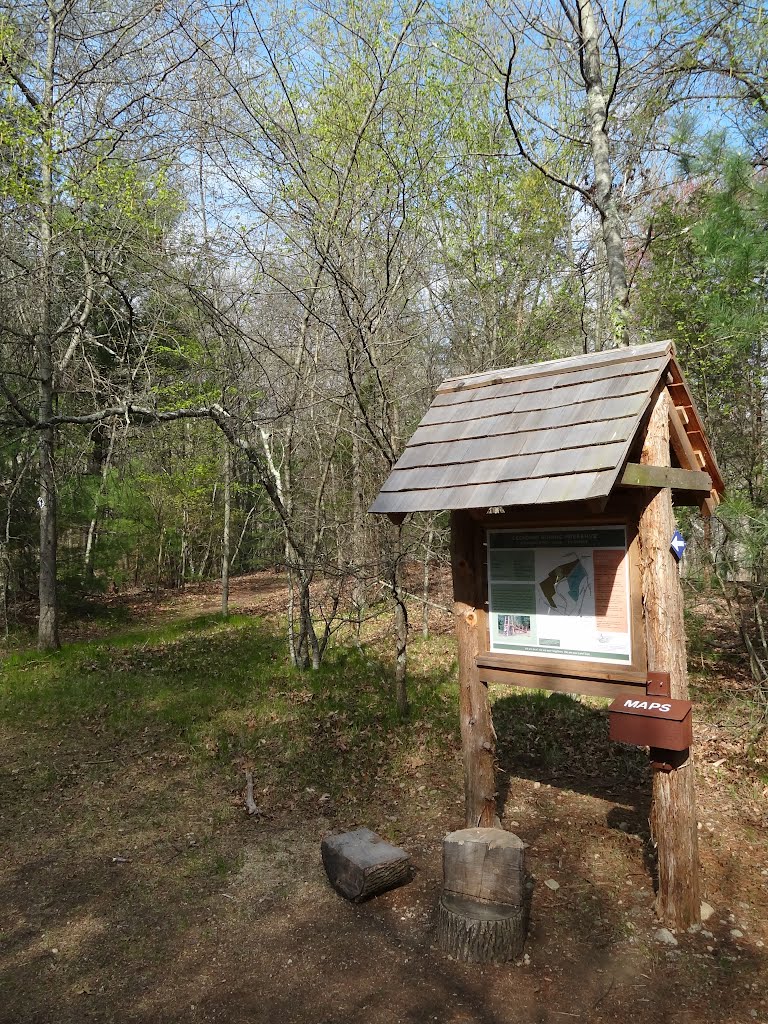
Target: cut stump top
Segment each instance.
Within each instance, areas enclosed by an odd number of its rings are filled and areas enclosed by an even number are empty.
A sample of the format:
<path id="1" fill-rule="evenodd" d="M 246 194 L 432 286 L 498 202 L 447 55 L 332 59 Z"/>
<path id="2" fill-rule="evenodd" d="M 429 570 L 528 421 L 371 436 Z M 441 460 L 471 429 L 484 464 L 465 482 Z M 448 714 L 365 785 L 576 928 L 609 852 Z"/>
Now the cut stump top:
<path id="1" fill-rule="evenodd" d="M 518 906 L 524 901 L 524 855 L 525 845 L 518 836 L 502 829 L 486 827 L 457 830 L 447 835 L 443 842 L 444 893 L 490 903 Z"/>

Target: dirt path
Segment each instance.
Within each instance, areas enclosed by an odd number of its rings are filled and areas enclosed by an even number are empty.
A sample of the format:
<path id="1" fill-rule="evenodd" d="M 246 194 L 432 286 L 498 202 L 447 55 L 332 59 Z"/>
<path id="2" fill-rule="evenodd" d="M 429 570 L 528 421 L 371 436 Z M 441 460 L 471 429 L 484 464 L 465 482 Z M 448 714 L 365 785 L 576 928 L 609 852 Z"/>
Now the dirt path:
<path id="1" fill-rule="evenodd" d="M 203 761 L 166 732 L 108 730 L 98 715 L 71 722 L 66 731 L 1 726 L 0 1021 L 4 1024 L 225 1022 L 229 1024 L 390 1024 L 431 1022 L 477 1024 L 653 1021 L 664 1024 L 766 1024 L 768 1017 L 768 841 L 764 781 L 743 771 L 726 732 L 712 725 L 698 727 L 699 796 L 703 895 L 714 911 L 702 930 L 666 942 L 654 917 L 647 835 L 648 781 L 643 772 L 605 778 L 592 771 L 589 760 L 549 767 L 530 751 L 504 749 L 518 708 L 501 697 L 497 708 L 506 790 L 504 825 L 526 840 L 532 890 L 532 925 L 524 959 L 518 964 L 481 967 L 456 964 L 434 946 L 434 910 L 441 886 L 441 838 L 462 823 L 460 755 L 425 738 L 419 749 L 371 784 L 371 799 L 359 800 L 354 785 L 334 800 L 313 785 L 257 794 L 265 814 L 252 820 L 243 812 L 240 769 L 226 760 Z M 326 883 L 319 856 L 323 834 L 360 825 L 371 827 L 409 849 L 417 872 L 411 884 L 356 907 L 339 898 Z M 234 596 L 238 608 L 272 614 L 283 598 L 279 582 L 266 576 L 237 583 Z M 216 594 L 205 592 L 149 607 L 148 615 L 195 615 L 215 608 Z M 543 705 L 549 721 L 563 721 L 556 743 L 578 751 L 574 721 Z"/>

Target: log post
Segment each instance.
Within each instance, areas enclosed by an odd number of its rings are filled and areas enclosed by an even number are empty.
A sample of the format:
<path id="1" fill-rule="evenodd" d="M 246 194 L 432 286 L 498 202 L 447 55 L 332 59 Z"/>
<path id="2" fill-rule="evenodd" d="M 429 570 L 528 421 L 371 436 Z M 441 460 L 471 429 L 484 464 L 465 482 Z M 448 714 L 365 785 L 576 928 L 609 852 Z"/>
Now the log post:
<path id="1" fill-rule="evenodd" d="M 437 915 L 437 939 L 439 947 L 454 959 L 475 963 L 503 962 L 517 959 L 522 954 L 527 928 L 527 910 L 524 885 L 524 844 L 516 835 L 497 828 L 468 828 L 451 833 L 444 838 L 443 847 L 444 884 Z"/>
<path id="2" fill-rule="evenodd" d="M 642 579 L 642 590 L 648 665 L 650 671 L 670 672 L 671 698 L 688 700 L 688 685 L 683 600 L 676 561 L 670 549 L 671 540 L 675 527 L 670 488 L 662 488 L 653 494 L 641 514 L 638 533 Z M 697 822 L 693 755 L 690 751 L 683 764 L 670 772 L 654 770 L 651 816 L 651 833 L 657 847 L 658 867 L 658 889 L 656 907 L 658 917 L 668 926 L 683 929 L 699 922 L 700 908 Z M 645 465 L 670 466 L 669 429 L 670 394 L 664 388 L 657 396 L 649 422 L 641 459 Z"/>
<path id="3" fill-rule="evenodd" d="M 480 643 L 478 621 L 478 608 L 482 600 L 481 568 L 477 563 L 477 525 L 467 511 L 453 511 L 451 515 L 451 552 L 455 624 L 457 639 L 460 694 L 460 715 L 465 787 L 465 822 L 468 827 L 493 827 L 499 823 L 496 811 L 496 736 L 493 724 L 487 686 L 481 682 L 476 664 Z"/>

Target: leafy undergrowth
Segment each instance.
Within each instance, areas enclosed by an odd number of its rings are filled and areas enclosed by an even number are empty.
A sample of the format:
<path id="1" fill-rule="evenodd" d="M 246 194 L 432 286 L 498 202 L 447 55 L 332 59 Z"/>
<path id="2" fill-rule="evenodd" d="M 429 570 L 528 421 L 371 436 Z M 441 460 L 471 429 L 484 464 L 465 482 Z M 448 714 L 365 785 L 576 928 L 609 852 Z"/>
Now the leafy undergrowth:
<path id="1" fill-rule="evenodd" d="M 479 969 L 447 961 L 434 947 L 434 910 L 441 886 L 441 837 L 462 824 L 463 795 L 453 637 L 446 619 L 430 639 L 414 638 L 410 648 L 411 716 L 400 722 L 393 711 L 390 623 L 384 618 L 371 622 L 362 648 L 338 640 L 319 673 L 301 673 L 287 666 L 281 626 L 279 581 L 265 577 L 239 584 L 243 613 L 222 623 L 205 593 L 135 606 L 53 656 L 25 650 L 4 658 L 0 679 L 0 973 L 3 978 L 0 1021 L 16 1024 L 60 1022 L 273 1021 L 332 1024 L 439 1021 L 469 1022 L 655 1019 L 679 1023 L 768 1020 L 765 952 L 768 885 L 764 748 L 755 739 L 747 682 L 735 654 L 727 670 L 706 644 L 706 619 L 693 650 L 703 895 L 716 911 L 701 933 L 677 936 L 677 947 L 661 943 L 653 911 L 653 857 L 648 834 L 649 782 L 644 753 L 608 742 L 605 702 L 501 689 L 493 693 L 501 772 L 499 807 L 504 825 L 525 838 L 534 891 L 527 962 Z M 338 898 L 324 880 L 318 846 L 325 832 L 365 825 L 408 848 L 417 871 L 411 884 L 356 908 Z M 259 813 L 250 818 L 243 807 L 245 772 L 252 772 Z"/>

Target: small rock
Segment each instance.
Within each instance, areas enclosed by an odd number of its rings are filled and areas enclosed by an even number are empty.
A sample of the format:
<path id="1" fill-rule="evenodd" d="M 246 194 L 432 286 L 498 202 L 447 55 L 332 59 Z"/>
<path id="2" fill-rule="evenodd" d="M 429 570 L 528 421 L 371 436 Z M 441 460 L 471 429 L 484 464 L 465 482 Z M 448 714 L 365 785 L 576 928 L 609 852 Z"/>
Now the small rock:
<path id="1" fill-rule="evenodd" d="M 705 922 L 711 918 L 715 912 L 713 908 L 709 904 L 705 902 L 701 902 L 700 909 L 700 913 L 701 921 Z"/>
<path id="2" fill-rule="evenodd" d="M 548 888 L 554 891 L 559 889 L 560 887 L 559 883 L 553 879 L 547 879 L 544 883 Z"/>
<path id="3" fill-rule="evenodd" d="M 656 940 L 668 945 L 674 946 L 678 946 L 678 941 L 674 935 L 667 928 L 661 928 L 656 933 Z"/>
<path id="4" fill-rule="evenodd" d="M 709 944 L 706 948 L 709 953 L 711 953 L 714 951 L 714 947 L 710 945 Z"/>
<path id="5" fill-rule="evenodd" d="M 712 939 L 714 938 L 714 934 L 710 931 L 703 929 L 702 928 L 701 935 L 704 937 L 708 939 Z"/>
<path id="6" fill-rule="evenodd" d="M 688 929 L 688 934 L 695 934 L 701 931 L 701 924 L 692 924 Z"/>
<path id="7" fill-rule="evenodd" d="M 730 931 L 731 937 L 735 939 L 739 939 L 743 937 L 743 933 L 739 928 L 735 928 Z"/>
<path id="8" fill-rule="evenodd" d="M 537 781 L 533 783 L 533 788 L 537 790 L 541 788 L 541 783 Z"/>

